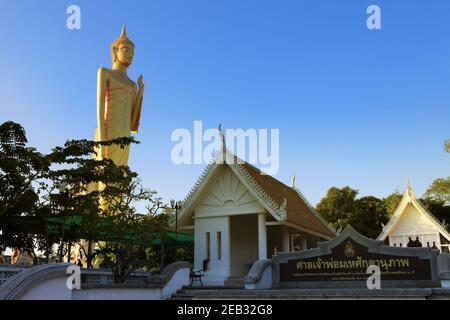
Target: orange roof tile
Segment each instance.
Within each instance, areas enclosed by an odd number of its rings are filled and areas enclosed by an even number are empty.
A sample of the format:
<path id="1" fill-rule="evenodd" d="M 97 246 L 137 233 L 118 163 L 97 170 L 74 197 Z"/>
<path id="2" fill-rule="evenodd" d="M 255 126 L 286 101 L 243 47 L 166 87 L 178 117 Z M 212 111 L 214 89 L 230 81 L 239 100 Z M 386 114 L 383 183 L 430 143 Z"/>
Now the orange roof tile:
<path id="1" fill-rule="evenodd" d="M 297 191 L 269 175 L 261 174 L 261 170 L 260 170 L 246 162 L 242 166 L 251 176 L 255 181 L 277 204 L 281 206 L 285 198 L 287 201 L 287 205 L 286 209 L 287 215 L 287 221 L 309 230 L 310 230 L 332 237 L 336 236 L 313 211 L 313 209 L 305 202 Z"/>

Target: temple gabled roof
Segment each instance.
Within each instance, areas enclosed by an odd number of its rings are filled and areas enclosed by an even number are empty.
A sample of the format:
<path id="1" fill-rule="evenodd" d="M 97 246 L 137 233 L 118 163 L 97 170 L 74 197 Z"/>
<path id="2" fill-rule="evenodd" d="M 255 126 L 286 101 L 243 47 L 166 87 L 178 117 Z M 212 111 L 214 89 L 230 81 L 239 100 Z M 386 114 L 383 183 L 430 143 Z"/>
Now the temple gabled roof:
<path id="1" fill-rule="evenodd" d="M 261 171 L 248 163 L 246 162 L 241 166 L 251 177 L 255 181 L 257 186 L 260 186 L 273 201 L 281 207 L 285 202 L 285 210 L 287 215 L 286 220 L 291 223 L 328 236 L 329 237 L 335 237 L 335 232 L 327 223 L 315 210 L 309 203 L 300 191 L 299 189 L 290 187 L 269 175 L 261 174 Z"/>
<path id="2" fill-rule="evenodd" d="M 296 228 L 329 240 L 335 236 L 335 232 L 307 201 L 300 191 L 296 188 L 290 187 L 269 175 L 262 173 L 259 169 L 237 157 L 227 150 L 227 159 L 226 163 L 220 163 L 217 159 L 223 158 L 223 153 L 219 153 L 204 171 L 196 183 L 183 202 L 183 206 L 178 216 L 178 221 L 186 214 L 193 211 L 193 206 L 196 198 L 208 181 L 214 174 L 220 165 L 227 165 L 256 198 L 257 198 L 263 207 L 274 217 L 276 221 L 283 222 Z"/>
<path id="3" fill-rule="evenodd" d="M 410 186 L 408 180 L 407 186 L 402 199 L 388 223 L 384 226 L 382 231 L 377 239 L 380 240 L 385 240 L 400 220 L 408 204 L 413 205 L 419 213 L 433 225 L 446 239 L 450 241 L 450 233 L 446 229 L 444 225 L 427 209 L 417 197 L 415 193 Z"/>

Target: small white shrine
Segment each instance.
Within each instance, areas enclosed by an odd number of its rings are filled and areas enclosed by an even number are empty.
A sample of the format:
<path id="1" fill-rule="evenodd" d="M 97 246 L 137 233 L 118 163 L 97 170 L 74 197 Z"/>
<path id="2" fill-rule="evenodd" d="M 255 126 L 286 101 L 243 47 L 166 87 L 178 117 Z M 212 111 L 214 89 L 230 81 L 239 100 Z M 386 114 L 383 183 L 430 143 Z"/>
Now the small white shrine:
<path id="1" fill-rule="evenodd" d="M 378 240 L 387 241 L 390 246 L 407 247 L 410 238 L 414 241 L 418 238 L 423 247 L 435 247 L 442 252 L 449 252 L 450 248 L 450 234 L 446 229 L 445 225 L 437 220 L 433 215 L 420 201 L 415 194 L 408 181 L 407 186 L 402 199 L 390 220 L 383 228 L 382 233 L 378 236 Z"/>

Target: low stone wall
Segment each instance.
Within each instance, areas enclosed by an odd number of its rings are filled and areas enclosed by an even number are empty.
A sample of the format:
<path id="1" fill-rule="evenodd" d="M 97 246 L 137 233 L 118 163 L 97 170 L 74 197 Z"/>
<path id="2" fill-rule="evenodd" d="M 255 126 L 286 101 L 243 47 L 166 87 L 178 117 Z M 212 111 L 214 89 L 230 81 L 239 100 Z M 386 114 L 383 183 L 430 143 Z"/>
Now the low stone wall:
<path id="1" fill-rule="evenodd" d="M 450 254 L 448 253 L 441 253 L 437 258 L 438 273 L 441 283 L 441 287 L 446 288 L 450 288 Z"/>
<path id="2" fill-rule="evenodd" d="M 162 300 L 162 295 L 163 285 L 149 285 L 121 284 L 108 284 L 106 285 L 90 285 L 82 286 L 82 290 L 73 290 L 71 299 L 74 300 Z"/>
<path id="3" fill-rule="evenodd" d="M 84 283 L 81 290 L 73 290 L 72 297 L 73 300 L 165 300 L 175 293 L 183 287 L 189 285 L 190 264 L 186 262 L 175 262 L 165 267 L 161 274 L 157 275 L 146 276 L 144 282 L 136 282 L 138 278 L 144 276 L 144 274 L 135 274 L 135 281 L 127 281 L 125 284 L 106 284 Z"/>
<path id="4" fill-rule="evenodd" d="M 7 264 L 9 265 L 0 265 L 0 285 L 2 285 L 8 279 L 14 275 L 18 273 L 24 269 L 15 265 Z"/>
<path id="5" fill-rule="evenodd" d="M 70 264 L 47 264 L 25 269 L 11 277 L 0 287 L 0 300 L 71 300 L 71 291 L 67 288 L 66 283 L 68 276 L 67 269 Z"/>
<path id="6" fill-rule="evenodd" d="M 96 284 L 102 285 L 109 284 L 114 284 L 114 277 L 111 271 L 105 269 L 101 269 L 81 268 L 81 277 L 82 283 L 87 284 L 95 285 Z M 148 277 L 151 276 L 151 273 L 143 271 L 135 271 L 130 274 L 127 278 L 125 282 L 128 283 L 138 283 L 145 284 Z"/>
<path id="7" fill-rule="evenodd" d="M 166 299 L 183 287 L 189 284 L 190 263 L 184 262 L 176 262 L 167 266 L 160 275 L 150 275 L 150 273 L 136 272 L 125 284 L 118 284 L 108 283 L 113 274 L 105 270 L 91 270 L 82 272 L 87 280 L 81 283 L 81 289 L 70 290 L 67 286 L 67 279 L 71 275 L 66 272 L 70 264 L 46 264 L 23 270 L 7 279 L 0 289 L 0 300 L 115 300 L 161 300 Z"/>

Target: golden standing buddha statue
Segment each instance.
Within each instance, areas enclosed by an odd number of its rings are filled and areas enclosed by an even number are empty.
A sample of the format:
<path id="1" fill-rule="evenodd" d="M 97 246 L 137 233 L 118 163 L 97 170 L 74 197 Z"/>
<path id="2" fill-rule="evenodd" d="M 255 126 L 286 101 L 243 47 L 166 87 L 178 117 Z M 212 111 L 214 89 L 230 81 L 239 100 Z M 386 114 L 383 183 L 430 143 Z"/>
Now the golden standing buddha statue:
<path id="1" fill-rule="evenodd" d="M 111 48 L 112 69 L 102 68 L 98 69 L 97 92 L 97 125 L 95 137 L 95 141 L 107 141 L 123 137 L 130 137 L 131 133 L 135 134 L 138 130 L 143 98 L 144 86 L 141 75 L 137 78 L 138 86 L 127 75 L 127 70 L 133 60 L 135 45 L 127 36 L 125 26 L 123 26 L 120 36 L 112 43 Z M 124 148 L 114 144 L 109 146 L 101 146 L 97 151 L 97 159 L 110 159 L 117 165 L 127 165 L 129 156 L 130 144 Z"/>
<path id="2" fill-rule="evenodd" d="M 99 68 L 97 82 L 97 127 L 95 131 L 95 141 L 109 141 L 117 138 L 126 137 L 130 137 L 131 133 L 136 134 L 138 131 L 143 98 L 144 90 L 144 85 L 142 81 L 142 75 L 138 76 L 137 85 L 127 75 L 127 70 L 131 64 L 134 56 L 135 44 L 127 37 L 125 26 L 123 26 L 120 36 L 112 43 L 110 50 L 112 62 L 112 69 L 103 68 Z M 96 148 L 95 160 L 110 159 L 117 165 L 121 166 L 128 164 L 130 145 L 122 148 L 118 145 L 109 145 Z M 100 182 L 89 184 L 87 192 L 105 189 L 105 184 Z M 87 249 L 88 256 L 91 256 L 94 246 L 94 242 L 83 240 L 81 246 Z M 106 211 L 110 204 L 104 199 L 100 199 L 100 207 Z M 79 259 L 87 263 L 87 257 L 78 256 Z M 120 198 L 115 201 L 121 201 Z"/>

